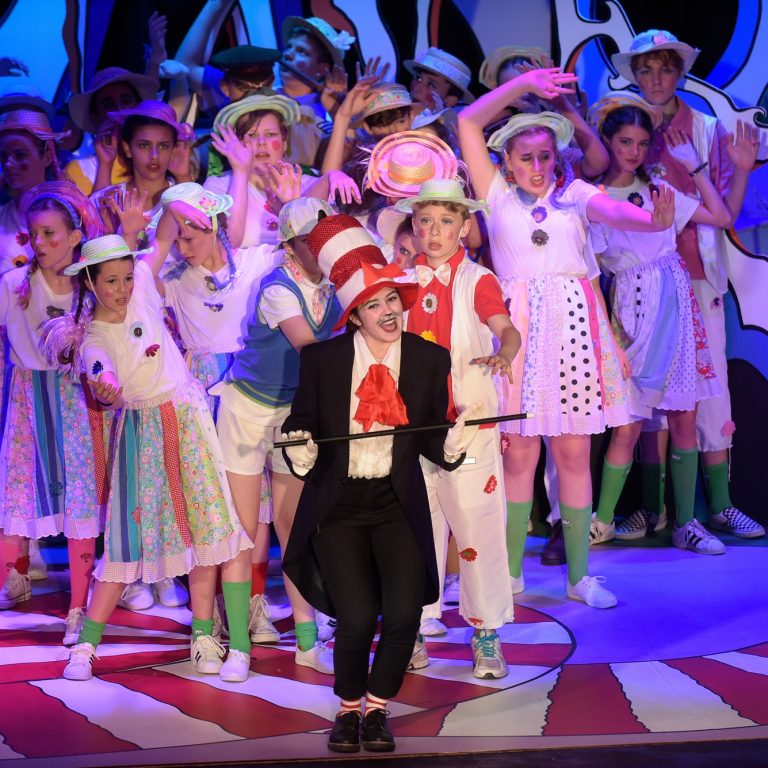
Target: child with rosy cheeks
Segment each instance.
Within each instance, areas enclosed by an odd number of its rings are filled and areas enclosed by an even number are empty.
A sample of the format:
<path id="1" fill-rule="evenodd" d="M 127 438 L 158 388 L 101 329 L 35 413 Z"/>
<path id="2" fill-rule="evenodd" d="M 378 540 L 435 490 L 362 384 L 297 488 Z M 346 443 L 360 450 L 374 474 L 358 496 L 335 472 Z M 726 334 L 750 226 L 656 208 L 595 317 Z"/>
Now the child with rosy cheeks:
<path id="1" fill-rule="evenodd" d="M 634 448 L 642 430 L 642 421 L 656 410 L 666 412 L 672 439 L 670 468 L 675 496 L 676 523 L 671 540 L 676 547 L 704 554 L 723 554 L 725 546 L 693 517 L 698 459 L 696 424 L 696 403 L 721 393 L 709 349 L 704 324 L 685 263 L 676 250 L 676 236 L 689 222 L 723 228 L 730 220 L 728 209 L 706 173 L 697 172 L 702 162 L 690 141 L 680 130 L 669 127 L 665 133 L 666 150 L 690 172 L 700 197 L 696 199 L 675 190 L 675 225 L 662 233 L 626 233 L 598 224 L 592 228 L 592 241 L 603 269 L 613 275 L 612 322 L 619 341 L 627 353 L 633 374 L 628 378 L 631 412 L 637 421 L 614 428 L 604 462 L 599 505 L 591 527 L 591 544 L 614 538 L 613 513 L 631 466 Z M 641 208 L 649 208 L 651 195 L 656 185 L 642 169 L 655 128 L 661 124 L 663 112 L 632 93 L 613 93 L 594 104 L 590 113 L 610 153 L 610 166 L 602 180 L 607 194 L 617 200 L 628 200 Z M 644 526 L 661 527 L 658 516 L 644 521 Z M 749 139 L 741 130 L 738 143 L 749 145 Z M 659 349 L 669 350 L 665 355 L 656 354 Z"/>
<path id="2" fill-rule="evenodd" d="M 573 123 L 553 112 L 515 115 L 485 143 L 483 128 L 498 112 L 527 92 L 549 100 L 570 91 L 577 78 L 556 68 L 534 69 L 495 88 L 459 114 L 460 143 L 476 193 L 489 199 L 489 236 L 494 263 L 514 324 L 521 329 L 523 344 L 512 371 L 512 384 L 501 381 L 502 411 L 532 413 L 532 418 L 504 426 L 510 442 L 504 457 L 508 500 L 507 541 L 512 592 L 523 592 L 522 560 L 542 435 L 549 435 L 559 481 L 559 498 L 568 564 L 567 596 L 601 609 L 616 605 L 616 597 L 587 572 L 592 497 L 590 470 L 590 435 L 631 421 L 624 378 L 630 373 L 625 356 L 612 339 L 598 282 L 599 271 L 587 251 L 587 229 L 592 222 L 636 232 L 658 232 L 668 229 L 674 221 L 674 197 L 667 187 L 653 193 L 649 210 L 645 211 L 626 201 L 616 201 L 580 180 L 574 180 L 572 170 L 560 155 L 573 137 Z M 508 184 L 490 158 L 488 148 L 503 152 L 504 164 L 513 181 Z"/>
<path id="3" fill-rule="evenodd" d="M 289 127 L 302 119 L 298 104 L 292 99 L 279 95 L 253 95 L 223 107 L 214 121 L 213 148 L 228 160 L 231 170 L 219 176 L 209 177 L 204 184 L 205 188 L 217 194 L 230 194 L 234 200 L 229 235 L 234 248 L 265 244 L 277 245 L 279 225 L 278 218 L 280 207 L 290 200 L 300 197 L 332 198 L 338 193 L 342 202 L 359 201 L 359 193 L 353 181 L 339 171 L 332 171 L 318 178 L 302 175 L 300 167 L 284 162 L 288 147 Z"/>
<path id="4" fill-rule="evenodd" d="M 421 185 L 417 196 L 400 200 L 394 208 L 412 215 L 412 225 L 418 251 L 414 269 L 419 288 L 416 301 L 409 313 L 407 329 L 450 350 L 452 363 L 447 420 L 452 421 L 479 411 L 491 416 L 498 414 L 498 401 L 493 374 L 508 375 L 520 344 L 520 335 L 510 320 L 496 276 L 467 258 L 461 240 L 470 232 L 470 212 L 485 208 L 484 202 L 467 199 L 458 179 L 434 179 Z M 439 584 L 443 585 L 449 527 L 454 536 L 461 555 L 461 615 L 474 630 L 471 640 L 474 663 L 473 675 L 478 678 L 503 678 L 508 672 L 497 629 L 513 618 L 512 596 L 509 585 L 504 530 L 505 513 L 498 426 L 480 430 L 470 456 L 456 472 L 444 473 L 434 464 L 423 462 L 440 576 Z M 447 632 L 441 621 L 440 598 L 422 612 L 421 633 L 433 636 Z M 429 663 L 421 639 L 416 646 L 412 665 L 416 669 Z M 494 353 L 495 339 L 499 349 Z"/>
<path id="5" fill-rule="evenodd" d="M 75 644 L 82 623 L 90 578 L 93 568 L 96 538 L 102 530 L 107 477 L 103 459 L 109 420 L 103 418 L 82 378 L 57 371 L 57 361 L 49 362 L 41 348 L 41 327 L 46 320 L 67 314 L 78 300 L 72 279 L 63 273 L 79 253 L 83 238 L 100 234 L 100 220 L 90 201 L 73 185 L 66 182 L 46 182 L 31 189 L 22 201 L 35 255 L 30 265 L 7 272 L 0 281 L 0 323 L 7 334 L 12 364 L 8 403 L 0 454 L 0 531 L 0 548 L 5 566 L 0 572 L 0 607 L 8 608 L 31 597 L 30 576 L 12 567 L 23 538 L 35 539 L 64 533 L 68 540 L 71 594 L 63 644 Z"/>
<path id="6" fill-rule="evenodd" d="M 85 325 L 83 342 L 70 338 L 67 352 L 79 356 L 97 403 L 106 411 L 121 409 L 116 435 L 105 531 L 105 552 L 96 569 L 96 583 L 81 632 L 64 671 L 64 677 L 75 681 L 91 679 L 93 658 L 109 618 L 126 586 L 140 579 L 147 585 L 189 573 L 192 615 L 191 661 L 199 674 L 218 674 L 222 666 L 221 649 L 213 639 L 213 599 L 210 576 L 215 565 L 231 562 L 238 553 L 252 546 L 234 510 L 211 415 L 202 388 L 192 377 L 183 358 L 163 322 L 163 301 L 154 284 L 162 263 L 158 248 L 139 261 L 121 237 L 112 235 L 91 240 L 83 247 L 80 260 L 66 269 L 79 278 L 82 294 L 75 312 L 66 319 L 75 326 Z M 93 294 L 92 309 L 84 308 L 83 295 Z M 158 227 L 158 241 L 165 237 L 163 220 Z"/>

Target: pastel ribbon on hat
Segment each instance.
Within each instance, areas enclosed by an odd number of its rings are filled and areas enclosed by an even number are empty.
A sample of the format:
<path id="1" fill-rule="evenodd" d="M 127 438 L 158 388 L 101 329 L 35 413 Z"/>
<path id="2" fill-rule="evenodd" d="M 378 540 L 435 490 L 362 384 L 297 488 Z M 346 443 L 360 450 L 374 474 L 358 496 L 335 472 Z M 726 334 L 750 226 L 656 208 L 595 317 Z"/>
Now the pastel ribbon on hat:
<path id="1" fill-rule="evenodd" d="M 437 279 L 441 284 L 447 287 L 449 285 L 451 276 L 451 267 L 447 262 L 442 264 L 435 269 L 425 265 L 416 265 L 415 272 L 418 284 L 423 288 L 430 284 L 433 279 Z"/>
<path id="2" fill-rule="evenodd" d="M 361 262 L 360 266 L 362 270 L 365 288 L 369 287 L 377 283 L 383 278 L 396 278 L 405 276 L 404 272 L 395 263 L 384 265 L 371 264 L 366 262 Z"/>
<path id="3" fill-rule="evenodd" d="M 374 422 L 392 427 L 407 425 L 408 421 L 407 411 L 392 374 L 386 365 L 378 363 L 372 365 L 355 393 L 360 401 L 353 419 L 361 424 L 364 432 L 369 432 Z"/>

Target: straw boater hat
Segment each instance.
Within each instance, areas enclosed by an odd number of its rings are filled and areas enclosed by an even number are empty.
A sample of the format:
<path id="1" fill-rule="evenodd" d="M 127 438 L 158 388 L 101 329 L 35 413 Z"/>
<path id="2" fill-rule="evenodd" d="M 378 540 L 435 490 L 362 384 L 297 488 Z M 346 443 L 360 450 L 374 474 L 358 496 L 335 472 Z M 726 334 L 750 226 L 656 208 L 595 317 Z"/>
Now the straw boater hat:
<path id="1" fill-rule="evenodd" d="M 234 128 L 239 118 L 252 112 L 269 110 L 274 111 L 281 115 L 286 126 L 301 121 L 301 113 L 298 103 L 293 99 L 277 94 L 272 95 L 252 95 L 230 104 L 221 109 L 214 119 L 213 130 L 220 135 L 220 130 L 223 125 L 228 125 Z"/>
<path id="2" fill-rule="evenodd" d="M 481 83 L 491 90 L 498 87 L 498 75 L 504 64 L 511 59 L 523 58 L 529 61 L 536 67 L 540 68 L 544 66 L 544 62 L 548 59 L 548 55 L 543 49 L 536 47 L 514 46 L 503 46 L 495 50 L 492 55 L 484 60 L 481 66 L 478 78 Z"/>
<path id="3" fill-rule="evenodd" d="M 186 123 L 180 124 L 172 107 L 164 102 L 149 98 L 132 108 L 108 113 L 109 117 L 122 127 L 129 117 L 140 117 L 149 118 L 163 122 L 173 129 L 178 141 L 190 141 L 194 135 L 192 128 Z"/>
<path id="4" fill-rule="evenodd" d="M 305 197 L 307 198 L 298 198 L 288 202 L 281 208 L 279 216 L 279 240 L 284 243 L 298 236 L 309 235 L 321 218 L 335 215 L 335 211 L 328 203 L 318 198 Z"/>
<path id="5" fill-rule="evenodd" d="M 679 54 L 683 62 L 683 69 L 681 75 L 686 75 L 690 70 L 698 55 L 700 50 L 680 41 L 673 35 L 665 30 L 652 29 L 640 33 L 633 39 L 628 52 L 614 54 L 611 58 L 611 62 L 618 73 L 631 83 L 637 85 L 637 81 L 631 65 L 634 57 L 662 50 L 673 50 Z"/>
<path id="6" fill-rule="evenodd" d="M 392 287 L 398 290 L 405 310 L 410 309 L 416 301 L 418 287 L 417 283 L 404 283 L 405 273 L 394 264 L 388 264 L 381 250 L 375 243 L 370 233 L 353 217 L 343 214 L 338 214 L 323 219 L 314 227 L 307 240 L 308 249 L 317 260 L 322 271 L 334 285 L 337 298 L 342 308 L 342 315 L 334 330 L 338 330 L 344 327 L 352 310 L 383 288 Z"/>
<path id="7" fill-rule="evenodd" d="M 346 51 L 350 49 L 356 38 L 345 31 L 337 31 L 327 22 L 323 19 L 316 17 L 305 18 L 293 16 L 287 16 L 283 22 L 281 31 L 284 46 L 287 45 L 288 40 L 296 29 L 315 38 L 325 48 L 332 58 L 334 65 L 341 65 Z"/>
<path id="8" fill-rule="evenodd" d="M 71 118 L 76 125 L 86 132 L 95 133 L 99 127 L 94 123 L 90 113 L 91 100 L 95 93 L 108 85 L 120 82 L 125 82 L 133 86 L 142 101 L 154 98 L 159 88 L 158 81 L 147 76 L 131 72 L 121 67 L 109 67 L 95 73 L 92 79 L 88 90 L 80 94 L 74 94 L 69 100 L 69 110 Z"/>
<path id="9" fill-rule="evenodd" d="M 405 86 L 395 83 L 383 83 L 370 90 L 373 97 L 368 103 L 361 114 L 361 119 L 364 120 L 372 115 L 385 111 L 402 107 L 413 107 L 412 100 L 409 91 Z"/>
<path id="10" fill-rule="evenodd" d="M 22 219 L 26 219 L 27 212 L 32 203 L 41 199 L 50 199 L 54 200 L 66 209 L 74 226 L 82 232 L 84 242 L 103 235 L 103 223 L 97 209 L 88 197 L 83 194 L 79 188 L 70 182 L 64 181 L 46 181 L 35 186 L 24 194 L 19 204 L 19 211 Z"/>
<path id="11" fill-rule="evenodd" d="M 442 203 L 449 202 L 465 206 L 472 212 L 481 211 L 488 212 L 487 203 L 483 200 L 475 200 L 466 197 L 462 183 L 458 178 L 451 179 L 433 179 L 422 184 L 418 192 L 415 196 L 399 200 L 394 207 L 401 212 L 412 213 L 414 205 L 420 203 Z"/>
<path id="12" fill-rule="evenodd" d="M 14 131 L 24 131 L 32 134 L 42 141 L 58 141 L 70 135 L 70 131 L 54 132 L 46 114 L 35 109 L 19 109 L 0 114 L 0 133 Z"/>
<path id="13" fill-rule="evenodd" d="M 636 107 L 647 113 L 651 121 L 654 130 L 658 129 L 663 119 L 662 109 L 645 101 L 640 95 L 630 91 L 612 91 L 607 93 L 590 107 L 587 118 L 590 124 L 601 134 L 604 121 L 609 114 L 616 109 L 627 107 Z"/>
<path id="14" fill-rule="evenodd" d="M 471 73 L 467 65 L 454 56 L 441 49 L 434 47 L 430 47 L 414 59 L 404 61 L 403 65 L 411 74 L 415 75 L 422 70 L 442 76 L 462 91 L 464 103 L 470 103 L 474 101 L 474 97 L 468 89 L 471 79 Z"/>
<path id="15" fill-rule="evenodd" d="M 451 148 L 439 138 L 431 134 L 417 131 L 403 131 L 386 137 L 379 141 L 373 149 L 369 162 L 365 185 L 380 194 L 390 197 L 407 197 L 415 194 L 422 183 L 433 178 L 454 178 L 458 169 L 458 162 Z"/>
<path id="16" fill-rule="evenodd" d="M 488 148 L 497 151 L 503 151 L 509 139 L 523 131 L 536 126 L 548 128 L 554 133 L 558 150 L 562 150 L 568 147 L 574 133 L 574 127 L 570 120 L 557 113 L 547 111 L 535 114 L 525 113 L 516 115 L 509 119 L 503 127 L 493 133 L 487 141 Z"/>
<path id="17" fill-rule="evenodd" d="M 0 112 L 4 112 L 19 109 L 27 109 L 45 112 L 50 122 L 55 117 L 55 106 L 43 98 L 41 92 L 25 77 L 8 77 L 0 77 Z"/>
<path id="18" fill-rule="evenodd" d="M 104 262 L 129 256 L 135 256 L 149 252 L 148 250 L 140 251 L 131 251 L 124 239 L 118 235 L 106 235 L 86 242 L 82 247 L 79 260 L 64 269 L 64 275 L 75 276 L 83 269 L 87 271 L 90 266 Z"/>

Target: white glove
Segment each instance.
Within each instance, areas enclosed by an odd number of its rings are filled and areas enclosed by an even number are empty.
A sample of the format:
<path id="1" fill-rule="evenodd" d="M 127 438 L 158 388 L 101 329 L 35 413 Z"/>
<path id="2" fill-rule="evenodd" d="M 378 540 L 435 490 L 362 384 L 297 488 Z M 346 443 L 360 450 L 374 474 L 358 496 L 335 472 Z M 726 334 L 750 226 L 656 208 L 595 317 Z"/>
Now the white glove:
<path id="1" fill-rule="evenodd" d="M 168 79 L 172 80 L 189 75 L 189 68 L 183 63 L 177 60 L 171 59 L 165 59 L 159 66 L 159 77 L 162 79 Z"/>
<path id="2" fill-rule="evenodd" d="M 307 431 L 291 431 L 288 433 L 282 433 L 281 438 L 283 441 L 294 440 L 307 440 L 306 444 L 302 445 L 290 446 L 284 449 L 296 473 L 300 475 L 305 475 L 312 469 L 316 461 L 318 454 L 318 448 L 312 439 L 311 433 Z"/>
<path id="3" fill-rule="evenodd" d="M 466 426 L 465 421 L 472 419 L 483 418 L 486 414 L 484 405 L 480 402 L 474 402 L 461 413 L 453 427 L 448 430 L 444 445 L 444 453 L 447 461 L 455 461 L 459 456 L 467 451 L 479 429 L 478 425 Z"/>

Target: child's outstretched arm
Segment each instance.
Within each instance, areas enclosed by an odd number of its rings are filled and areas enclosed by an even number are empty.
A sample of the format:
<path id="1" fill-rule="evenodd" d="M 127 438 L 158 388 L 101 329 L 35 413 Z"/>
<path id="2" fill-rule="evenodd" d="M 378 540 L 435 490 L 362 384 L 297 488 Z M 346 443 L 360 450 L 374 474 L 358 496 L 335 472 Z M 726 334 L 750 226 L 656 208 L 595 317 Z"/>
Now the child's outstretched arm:
<path id="1" fill-rule="evenodd" d="M 118 410 L 124 403 L 123 394 L 123 388 L 120 386 L 114 373 L 109 371 L 105 371 L 100 374 L 98 381 L 91 380 L 87 381 L 97 402 L 103 410 Z"/>
<path id="2" fill-rule="evenodd" d="M 520 348 L 521 344 L 520 334 L 508 315 L 494 315 L 487 319 L 487 325 L 500 343 L 500 347 L 497 353 L 491 356 L 473 359 L 470 363 L 491 367 L 494 375 L 498 373 L 507 377 L 512 384 L 512 363 Z"/>
<path id="3" fill-rule="evenodd" d="M 219 128 L 221 136 L 213 132 L 211 139 L 213 148 L 227 159 L 231 168 L 231 177 L 227 192 L 233 199 L 233 204 L 227 224 L 227 231 L 232 247 L 236 249 L 241 248 L 245 232 L 248 203 L 248 188 L 249 174 L 253 160 L 253 147 L 246 144 L 239 138 L 231 126 L 224 125 Z"/>
<path id="4" fill-rule="evenodd" d="M 653 191 L 651 195 L 654 207 L 652 212 L 648 212 L 629 202 L 615 200 L 604 194 L 595 194 L 589 199 L 586 210 L 588 220 L 593 223 L 603 223 L 620 230 L 646 232 L 657 232 L 666 230 L 674 224 L 675 203 L 673 189 L 663 184 L 658 191 Z"/>
<path id="5" fill-rule="evenodd" d="M 473 186 L 478 199 L 486 197 L 496 169 L 488 154 L 483 129 L 499 112 L 521 96 L 527 93 L 534 93 L 546 99 L 573 92 L 568 85 L 577 81 L 576 74 L 561 72 L 560 68 L 555 67 L 543 69 L 534 69 L 508 81 L 480 98 L 460 111 L 458 116 L 459 138 L 463 158 L 469 169 Z"/>

